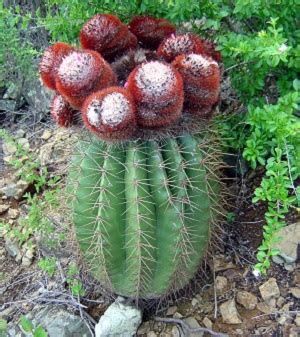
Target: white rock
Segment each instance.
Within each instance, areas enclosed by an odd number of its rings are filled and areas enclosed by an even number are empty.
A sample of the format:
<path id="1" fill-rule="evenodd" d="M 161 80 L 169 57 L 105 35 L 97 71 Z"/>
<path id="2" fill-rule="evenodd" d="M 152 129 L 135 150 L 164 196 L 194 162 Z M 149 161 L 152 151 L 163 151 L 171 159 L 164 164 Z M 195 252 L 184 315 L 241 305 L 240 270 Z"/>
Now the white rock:
<path id="1" fill-rule="evenodd" d="M 259 287 L 260 292 L 262 297 L 267 303 L 273 298 L 278 298 L 280 295 L 280 291 L 279 289 L 275 278 L 270 278 L 270 279 Z"/>
<path id="2" fill-rule="evenodd" d="M 299 326 L 300 328 L 300 314 L 297 314 L 295 319 L 294 322 L 298 328 Z"/>
<path id="3" fill-rule="evenodd" d="M 236 302 L 232 299 L 225 302 L 220 305 L 220 312 L 224 323 L 231 324 L 241 324 L 242 322 L 240 318 L 240 316 L 237 310 L 235 303 Z"/>
<path id="4" fill-rule="evenodd" d="M 114 303 L 108 307 L 104 314 L 100 319 L 98 324 L 95 327 L 95 336 L 98 337 L 116 336 L 125 337 L 131 337 L 135 335 L 138 328 L 142 321 L 142 315 L 141 310 L 133 306 L 126 304 L 126 300 L 122 297 L 118 297 Z"/>

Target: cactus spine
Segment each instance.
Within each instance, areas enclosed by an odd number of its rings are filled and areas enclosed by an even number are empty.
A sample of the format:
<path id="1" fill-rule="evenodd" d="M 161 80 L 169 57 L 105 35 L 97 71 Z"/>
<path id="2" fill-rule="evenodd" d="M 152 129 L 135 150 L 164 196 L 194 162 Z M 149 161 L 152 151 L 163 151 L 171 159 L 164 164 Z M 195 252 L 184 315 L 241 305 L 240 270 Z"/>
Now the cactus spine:
<path id="1" fill-rule="evenodd" d="M 209 240 L 215 200 L 214 193 L 216 188 L 212 183 L 213 163 L 203 163 L 208 150 L 207 135 L 202 137 L 186 135 L 159 141 L 153 140 L 138 140 L 120 144 L 110 144 L 97 139 L 81 144 L 73 158 L 73 165 L 69 179 L 70 183 L 69 187 L 75 195 L 72 204 L 74 211 L 74 221 L 77 238 L 81 249 L 93 275 L 109 290 L 125 296 L 139 298 L 155 298 L 182 287 L 193 277 L 205 253 Z"/>

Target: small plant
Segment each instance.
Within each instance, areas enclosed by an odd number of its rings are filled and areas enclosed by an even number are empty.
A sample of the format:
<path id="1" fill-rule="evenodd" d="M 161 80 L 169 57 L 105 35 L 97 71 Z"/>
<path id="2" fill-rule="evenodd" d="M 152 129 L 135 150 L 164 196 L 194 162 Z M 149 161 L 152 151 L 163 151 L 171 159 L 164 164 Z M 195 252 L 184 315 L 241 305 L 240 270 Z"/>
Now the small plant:
<path id="1" fill-rule="evenodd" d="M 80 297 L 84 296 L 85 294 L 84 286 L 83 285 L 79 278 L 79 272 L 77 267 L 75 263 L 71 263 L 69 266 L 67 273 L 67 278 L 66 280 L 68 284 L 70 290 L 73 296 Z"/>
<path id="2" fill-rule="evenodd" d="M 8 325 L 6 320 L 1 318 L 0 319 L 0 337 L 6 337 L 7 335 L 7 329 Z"/>
<path id="3" fill-rule="evenodd" d="M 43 259 L 39 259 L 38 265 L 43 271 L 43 272 L 47 273 L 49 277 L 53 277 L 55 275 L 56 271 L 56 258 L 54 257 L 47 257 Z"/>
<path id="4" fill-rule="evenodd" d="M 61 177 L 57 176 L 50 177 L 47 168 L 42 167 L 37 159 L 29 150 L 25 148 L 5 130 L 0 129 L 0 137 L 4 139 L 4 141 L 16 147 L 16 151 L 12 157 L 9 164 L 15 169 L 17 170 L 17 175 L 23 180 L 33 185 L 37 194 L 26 193 L 24 196 L 26 198 L 29 209 L 27 216 L 19 219 L 17 227 L 16 225 L 3 224 L 3 230 L 7 236 L 16 240 L 21 245 L 27 241 L 30 246 L 32 243 L 31 238 L 34 233 L 39 233 L 44 235 L 48 240 L 48 244 L 51 245 L 55 244 L 49 237 L 55 231 L 55 227 L 48 218 L 44 216 L 45 211 L 58 206 L 58 197 L 60 193 L 60 189 L 56 186 Z M 37 195 L 43 190 L 43 195 L 41 196 Z"/>
<path id="5" fill-rule="evenodd" d="M 19 323 L 23 331 L 33 337 L 48 337 L 48 333 L 45 331 L 43 327 L 39 325 L 39 326 L 35 328 L 32 322 L 24 316 L 21 316 L 20 321 Z"/>

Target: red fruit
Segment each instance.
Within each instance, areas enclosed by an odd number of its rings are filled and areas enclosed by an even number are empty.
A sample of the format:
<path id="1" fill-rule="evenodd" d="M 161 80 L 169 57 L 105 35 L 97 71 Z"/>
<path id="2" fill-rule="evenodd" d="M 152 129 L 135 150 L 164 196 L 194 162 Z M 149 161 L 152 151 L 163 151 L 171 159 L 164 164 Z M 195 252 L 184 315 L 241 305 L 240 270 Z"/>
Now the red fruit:
<path id="1" fill-rule="evenodd" d="M 83 48 L 94 50 L 102 54 L 106 58 L 112 58 L 116 56 L 123 48 L 126 44 L 126 42 L 129 38 L 129 31 L 126 25 L 121 22 L 120 19 L 113 15 L 107 14 L 97 14 L 84 24 L 80 32 L 80 41 Z"/>
<path id="2" fill-rule="evenodd" d="M 185 54 L 192 53 L 201 54 L 205 53 L 203 42 L 197 35 L 191 34 L 185 34 L 181 35 L 173 35 L 167 38 L 160 44 L 156 53 L 168 62 L 174 61 L 175 57 L 181 54 Z"/>
<path id="3" fill-rule="evenodd" d="M 49 47 L 45 50 L 43 55 L 39 64 L 39 72 L 44 85 L 53 90 L 56 90 L 55 77 L 58 69 L 64 57 L 70 53 L 74 48 L 65 43 L 59 42 Z"/>
<path id="4" fill-rule="evenodd" d="M 58 94 L 57 96 L 56 94 L 52 100 L 51 107 L 51 113 L 52 117 L 60 127 L 68 127 L 72 124 L 74 115 L 74 111 L 71 107 L 68 102 L 64 100 L 62 96 Z"/>
<path id="5" fill-rule="evenodd" d="M 83 104 L 82 111 L 83 119 L 86 127 L 103 139 L 112 140 L 128 139 L 134 132 L 136 128 L 136 108 L 132 96 L 128 90 L 120 87 L 111 87 L 94 93 L 87 98 Z"/>
<path id="6" fill-rule="evenodd" d="M 64 58 L 57 72 L 56 79 L 56 85 L 58 92 L 75 107 L 79 109 L 87 96 L 96 91 L 112 85 L 116 83 L 116 77 L 108 63 L 95 51 L 85 50 L 78 50 L 74 51 Z"/>
<path id="7" fill-rule="evenodd" d="M 133 18 L 129 25 L 129 30 L 137 37 L 139 41 L 143 43 L 146 47 L 157 48 L 163 39 L 175 33 L 176 29 L 174 25 L 171 24 L 168 20 L 164 19 L 157 19 L 153 17 L 147 16 L 138 16 Z"/>
<path id="8" fill-rule="evenodd" d="M 159 61 L 151 61 L 137 66 L 130 74 L 127 81 L 128 90 L 132 93 L 137 106 L 138 124 L 145 126 L 153 127 L 168 126 L 181 116 L 183 100 L 183 82 L 180 74 L 169 64 Z"/>
<path id="9" fill-rule="evenodd" d="M 196 54 L 190 54 L 186 55 L 178 55 L 172 64 L 179 72 L 183 79 L 184 84 L 185 100 L 190 102 L 199 106 L 210 106 L 214 104 L 218 101 L 220 89 L 220 73 L 218 65 L 212 58 Z"/>

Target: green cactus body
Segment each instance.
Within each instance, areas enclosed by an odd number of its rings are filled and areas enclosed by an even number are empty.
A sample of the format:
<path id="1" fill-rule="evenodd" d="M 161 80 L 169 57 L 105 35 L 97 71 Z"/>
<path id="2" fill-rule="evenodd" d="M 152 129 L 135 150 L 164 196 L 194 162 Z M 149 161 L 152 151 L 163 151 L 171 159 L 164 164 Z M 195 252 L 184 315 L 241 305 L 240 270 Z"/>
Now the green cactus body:
<path id="1" fill-rule="evenodd" d="M 68 189 L 73 195 L 72 204 L 76 234 L 83 255 L 92 273 L 105 287 L 118 294 L 129 297 L 142 298 L 155 298 L 181 288 L 186 285 L 196 272 L 205 254 L 209 241 L 212 222 L 218 200 L 219 186 L 214 177 L 215 164 L 212 159 L 206 163 L 204 159 L 211 150 L 211 143 L 207 140 L 210 134 L 206 132 L 201 136 L 187 135 L 161 140 L 141 140 L 131 141 L 120 144 L 110 144 L 97 139 L 80 143 L 73 157 Z"/>

